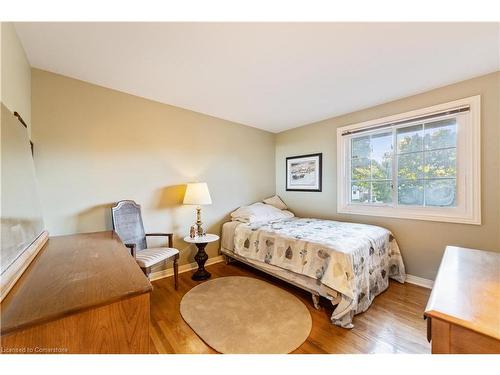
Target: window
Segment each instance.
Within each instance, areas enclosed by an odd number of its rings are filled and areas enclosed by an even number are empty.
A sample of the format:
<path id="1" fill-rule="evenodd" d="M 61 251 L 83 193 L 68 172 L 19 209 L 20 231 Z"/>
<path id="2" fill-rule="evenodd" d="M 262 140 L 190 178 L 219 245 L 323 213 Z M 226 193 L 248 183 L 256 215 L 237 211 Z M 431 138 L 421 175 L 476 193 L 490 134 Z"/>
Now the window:
<path id="1" fill-rule="evenodd" d="M 338 172 L 338 213 L 345 213 L 477 224 L 480 224 L 480 124 L 479 115 L 480 97 L 476 96 L 436 106 L 350 126 L 339 128 L 337 132 Z"/>

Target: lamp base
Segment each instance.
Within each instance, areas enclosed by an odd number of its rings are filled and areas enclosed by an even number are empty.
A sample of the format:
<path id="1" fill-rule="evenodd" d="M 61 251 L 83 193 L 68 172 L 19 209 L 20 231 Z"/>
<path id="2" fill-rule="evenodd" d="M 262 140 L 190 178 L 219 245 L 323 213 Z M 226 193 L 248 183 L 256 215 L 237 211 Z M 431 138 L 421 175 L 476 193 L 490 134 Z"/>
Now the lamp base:
<path id="1" fill-rule="evenodd" d="M 196 209 L 196 215 L 197 221 L 196 219 L 197 236 L 203 236 L 205 233 L 202 224 L 203 224 L 201 220 L 201 208 L 199 205 Z"/>

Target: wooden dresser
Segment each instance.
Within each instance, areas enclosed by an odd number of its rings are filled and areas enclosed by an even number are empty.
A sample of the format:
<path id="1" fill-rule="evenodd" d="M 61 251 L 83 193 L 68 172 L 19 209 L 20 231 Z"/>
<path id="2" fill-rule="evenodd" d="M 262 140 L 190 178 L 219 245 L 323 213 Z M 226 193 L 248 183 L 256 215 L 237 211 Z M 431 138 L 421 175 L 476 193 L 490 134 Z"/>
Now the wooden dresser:
<path id="1" fill-rule="evenodd" d="M 424 314 L 428 319 L 428 338 L 432 343 L 432 353 L 440 354 L 455 353 L 500 353 L 500 253 L 448 246 L 443 257 L 433 289 Z"/>
<path id="2" fill-rule="evenodd" d="M 0 305 L 1 313 L 1 328 L 0 345 L 2 353 L 149 353 L 150 296 L 151 285 L 126 248 L 114 232 L 94 233 L 55 237 L 51 237 Z"/>

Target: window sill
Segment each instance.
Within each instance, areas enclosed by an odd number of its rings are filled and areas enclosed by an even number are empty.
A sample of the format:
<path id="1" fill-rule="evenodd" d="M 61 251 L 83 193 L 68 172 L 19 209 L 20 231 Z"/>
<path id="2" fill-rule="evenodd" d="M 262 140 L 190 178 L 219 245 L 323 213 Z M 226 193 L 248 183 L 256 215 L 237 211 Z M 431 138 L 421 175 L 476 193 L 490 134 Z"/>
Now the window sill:
<path id="1" fill-rule="evenodd" d="M 393 208 L 395 207 L 385 205 L 371 206 L 359 204 L 353 205 L 346 205 L 338 207 L 337 212 L 341 214 L 349 214 L 402 219 L 417 220 L 440 222 L 459 223 L 464 224 L 481 225 L 481 216 L 480 212 L 470 213 L 465 213 L 453 208 L 448 209 L 444 212 L 443 208 L 434 209 L 430 208 Z"/>

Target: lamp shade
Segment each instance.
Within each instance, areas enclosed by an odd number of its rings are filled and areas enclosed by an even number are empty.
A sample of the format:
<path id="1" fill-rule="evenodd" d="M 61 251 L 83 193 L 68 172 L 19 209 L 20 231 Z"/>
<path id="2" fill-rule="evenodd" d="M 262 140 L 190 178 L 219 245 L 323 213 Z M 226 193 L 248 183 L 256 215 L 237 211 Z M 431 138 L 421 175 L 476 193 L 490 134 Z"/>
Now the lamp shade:
<path id="1" fill-rule="evenodd" d="M 207 183 L 201 182 L 203 183 L 188 183 L 185 193 L 183 203 L 193 205 L 207 205 L 212 204 L 212 202 L 210 194 Z"/>

